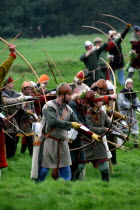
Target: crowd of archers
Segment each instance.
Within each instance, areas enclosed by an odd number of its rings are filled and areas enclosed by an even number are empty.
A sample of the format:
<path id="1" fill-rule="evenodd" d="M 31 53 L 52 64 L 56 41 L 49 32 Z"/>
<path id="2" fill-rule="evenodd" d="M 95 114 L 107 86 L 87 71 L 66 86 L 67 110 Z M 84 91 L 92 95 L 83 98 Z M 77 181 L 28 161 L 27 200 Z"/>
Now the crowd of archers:
<path id="1" fill-rule="evenodd" d="M 50 168 L 52 169 L 52 177 L 55 179 L 61 178 L 65 180 L 77 180 L 84 179 L 86 170 L 86 163 L 91 163 L 94 167 L 99 168 L 102 180 L 109 181 L 112 168 L 112 164 L 117 164 L 116 149 L 122 147 L 126 141 L 130 140 L 129 135 L 130 133 L 135 150 L 139 148 L 139 128 L 137 115 L 140 111 L 140 103 L 136 93 L 133 89 L 133 82 L 132 78 L 135 70 L 139 71 L 139 80 L 140 78 L 140 26 L 134 26 L 130 42 L 131 46 L 130 59 L 126 66 L 128 74 L 125 80 L 124 67 L 124 60 L 121 45 L 132 24 L 127 24 L 125 29 L 122 34 L 110 30 L 107 42 L 103 44 L 103 40 L 98 37 L 92 41 L 85 41 L 84 45 L 85 49 L 85 53 L 79 58 L 85 64 L 85 69 L 77 72 L 72 83 L 68 84 L 63 82 L 54 89 L 49 91 L 47 88 L 49 82 L 49 76 L 44 74 L 39 77 L 37 82 L 27 80 L 22 83 L 21 92 L 14 91 L 14 78 L 6 76 L 17 54 L 16 46 L 12 44 L 9 45 L 10 55 L 0 66 L 0 99 L 1 97 L 0 107 L 0 169 L 8 166 L 7 159 L 15 156 L 19 140 L 21 140 L 21 146 L 20 150 L 23 155 L 28 148 L 29 154 L 32 158 L 31 177 L 37 183 L 44 181 Z M 115 75 L 116 71 L 117 73 L 119 82 L 122 86 L 120 93 L 116 94 Z M 108 54 L 108 61 L 105 60 Z"/>

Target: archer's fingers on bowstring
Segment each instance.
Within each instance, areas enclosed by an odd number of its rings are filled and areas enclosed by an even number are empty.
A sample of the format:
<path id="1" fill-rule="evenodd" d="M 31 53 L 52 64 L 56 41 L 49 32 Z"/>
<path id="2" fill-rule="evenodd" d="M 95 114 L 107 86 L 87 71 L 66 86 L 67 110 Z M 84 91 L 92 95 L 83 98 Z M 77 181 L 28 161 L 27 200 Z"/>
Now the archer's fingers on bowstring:
<path id="1" fill-rule="evenodd" d="M 13 53 L 17 52 L 16 51 L 16 45 L 10 44 L 8 46 L 10 51 Z"/>

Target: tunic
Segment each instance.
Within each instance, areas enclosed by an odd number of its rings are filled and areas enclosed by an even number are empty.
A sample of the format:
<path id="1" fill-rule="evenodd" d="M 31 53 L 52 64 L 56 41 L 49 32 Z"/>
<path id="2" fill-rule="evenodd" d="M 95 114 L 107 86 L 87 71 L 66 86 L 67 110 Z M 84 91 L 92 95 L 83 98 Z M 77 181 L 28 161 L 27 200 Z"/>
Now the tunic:
<path id="1" fill-rule="evenodd" d="M 67 139 L 67 133 L 71 128 L 72 127 L 70 122 L 74 122 L 78 121 L 72 110 L 68 105 L 64 104 L 61 106 L 55 101 L 57 100 L 50 100 L 47 104 L 47 108 L 43 109 L 43 127 L 42 131 L 46 134 L 48 134 L 53 128 L 54 130 L 49 136 L 42 144 L 41 146 L 42 158 L 41 163 L 41 167 L 48 168 L 55 168 L 60 167 L 58 168 L 69 166 L 71 165 L 71 160 L 68 142 Z M 59 156 L 58 153 L 58 146 L 59 148 Z M 62 114 L 63 115 L 63 119 L 61 119 Z"/>
<path id="2" fill-rule="evenodd" d="M 14 60 L 14 58 L 11 54 L 0 66 L 0 86 L 1 86 L 3 81 L 11 66 Z"/>
<path id="3" fill-rule="evenodd" d="M 93 108 L 88 111 L 87 117 L 89 125 L 89 129 L 93 132 L 99 135 L 101 135 L 105 133 L 106 132 L 106 128 L 109 128 L 111 124 L 111 122 L 109 118 L 103 110 L 99 110 L 98 112 L 94 112 Z M 104 143 L 101 141 L 97 142 L 96 142 L 94 147 L 92 146 L 86 148 L 86 155 L 87 155 L 86 159 L 89 160 L 101 159 L 108 158 L 106 149 Z M 123 134 L 116 126 L 112 125 L 112 127 L 111 129 L 120 133 Z"/>
<path id="4" fill-rule="evenodd" d="M 87 69 L 88 70 L 84 71 L 86 78 L 84 82 L 86 84 L 90 87 L 94 82 L 100 79 L 100 75 L 97 69 L 98 69 L 98 67 L 99 57 L 103 50 L 108 46 L 107 43 L 103 44 L 99 49 L 95 49 L 88 57 L 86 57 L 86 53 L 83 54 L 80 58 L 81 61 L 83 61 Z"/>
<path id="5" fill-rule="evenodd" d="M 129 29 L 126 28 L 122 34 L 121 33 L 121 37 L 114 40 L 113 40 L 116 45 L 113 46 L 115 47 L 111 47 L 110 51 L 109 49 L 109 54 L 114 56 L 113 62 L 112 60 L 110 63 L 110 65 L 113 70 L 117 70 L 123 68 L 124 66 L 124 60 L 122 52 L 122 48 L 121 45 L 122 39 L 124 39 L 129 30 Z M 114 42 L 110 41 L 108 46 L 109 47 L 105 49 L 108 51 L 108 48 L 110 48 L 110 45 L 114 44 L 112 43 Z"/>
<path id="6" fill-rule="evenodd" d="M 140 102 L 136 94 L 137 93 L 132 93 L 130 94 L 128 90 L 129 89 L 123 89 L 119 95 L 118 96 L 118 105 L 120 110 L 122 114 L 127 116 L 128 117 L 127 120 L 128 124 L 132 124 L 137 120 L 136 115 L 135 109 L 132 108 L 131 104 L 135 106 L 140 106 Z M 139 129 L 138 122 L 135 123 L 135 124 L 131 126 L 131 132 L 132 134 L 139 133 Z M 128 92 L 128 94 L 123 94 L 123 92 Z M 130 90 L 130 92 L 133 92 L 133 90 Z M 132 118 L 134 119 L 131 119 Z"/>
<path id="7" fill-rule="evenodd" d="M 4 136 L 1 125 L 0 127 L 0 168 L 3 168 L 8 166 L 8 165 L 6 161 L 5 147 Z M 14 60 L 14 58 L 12 55 L 8 57 L 8 59 L 3 62 L 0 66 L 0 88 L 1 86 L 3 81 L 11 66 Z"/>
<path id="8" fill-rule="evenodd" d="M 137 34 L 133 32 L 131 37 L 130 42 L 132 46 L 132 50 L 135 50 L 137 54 L 137 57 L 133 59 L 131 65 L 130 66 L 134 68 L 139 69 L 140 67 L 140 38 Z"/>
<path id="9" fill-rule="evenodd" d="M 17 136 L 21 136 L 22 137 L 27 136 L 24 134 L 27 134 L 29 136 L 33 136 L 34 134 L 33 130 L 32 129 L 32 123 L 34 119 L 30 116 L 32 115 L 27 114 L 26 110 L 27 111 L 28 110 L 32 110 L 33 112 L 34 113 L 35 113 L 34 102 L 24 103 L 23 101 L 22 106 L 22 110 L 24 111 L 21 116 L 18 116 L 18 119 L 17 119 L 20 130 L 18 130 Z"/>

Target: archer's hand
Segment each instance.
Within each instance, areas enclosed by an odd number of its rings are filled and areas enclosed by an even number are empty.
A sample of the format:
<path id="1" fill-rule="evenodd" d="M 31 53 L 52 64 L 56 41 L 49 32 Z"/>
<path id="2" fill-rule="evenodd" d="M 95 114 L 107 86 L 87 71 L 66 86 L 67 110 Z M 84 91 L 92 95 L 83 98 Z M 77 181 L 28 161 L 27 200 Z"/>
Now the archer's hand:
<path id="1" fill-rule="evenodd" d="M 80 128 L 81 124 L 80 124 L 76 122 L 71 122 L 72 128 L 76 129 Z"/>
<path id="2" fill-rule="evenodd" d="M 131 26 L 132 28 L 132 24 L 127 24 L 126 27 L 128 30 Z"/>
<path id="3" fill-rule="evenodd" d="M 8 45 L 9 47 L 10 52 L 16 54 L 16 45 L 10 44 Z"/>

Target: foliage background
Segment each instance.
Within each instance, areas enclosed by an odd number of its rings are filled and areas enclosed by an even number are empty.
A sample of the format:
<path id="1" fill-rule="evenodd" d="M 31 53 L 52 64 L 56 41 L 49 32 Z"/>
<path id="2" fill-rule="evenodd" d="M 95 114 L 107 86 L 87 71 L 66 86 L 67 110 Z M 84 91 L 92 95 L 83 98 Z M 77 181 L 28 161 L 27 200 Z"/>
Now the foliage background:
<path id="1" fill-rule="evenodd" d="M 1 9 L 0 16 L 0 29 L 2 37 L 10 37 L 14 36 L 21 31 L 22 33 L 22 37 L 32 38 L 37 36 L 37 26 L 41 26 L 44 37 L 49 36 L 55 36 L 69 34 L 77 34 L 77 35 L 89 33 L 90 35 L 91 31 L 90 30 L 86 30 L 81 27 L 83 25 L 93 25 L 99 27 L 103 30 L 107 31 L 107 27 L 93 22 L 93 21 L 98 20 L 107 22 L 114 26 L 116 30 L 120 30 L 124 27 L 122 23 L 117 21 L 112 18 L 102 16 L 103 13 L 107 14 L 114 15 L 124 20 L 133 24 L 139 24 L 139 15 L 140 1 L 136 0 L 118 0 L 116 1 L 112 0 L 108 1 L 102 0 L 99 1 L 95 0 L 69 0 L 71 1 L 63 0 L 29 0 L 31 1 L 25 0 L 0 0 Z"/>

